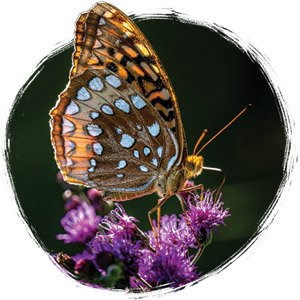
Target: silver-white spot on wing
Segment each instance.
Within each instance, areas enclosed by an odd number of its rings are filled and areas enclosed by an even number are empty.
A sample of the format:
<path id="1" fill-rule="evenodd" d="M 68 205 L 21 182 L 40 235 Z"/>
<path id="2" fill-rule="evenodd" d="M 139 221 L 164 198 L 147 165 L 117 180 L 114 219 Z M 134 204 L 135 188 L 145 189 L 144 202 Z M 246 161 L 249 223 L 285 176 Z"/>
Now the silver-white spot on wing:
<path id="1" fill-rule="evenodd" d="M 140 132 L 142 129 L 143 128 L 139 125 L 137 125 L 137 128 Z"/>
<path id="2" fill-rule="evenodd" d="M 118 169 L 122 169 L 126 167 L 127 165 L 126 161 L 124 160 L 120 160 L 118 163 L 118 167 L 115 168 Z"/>
<path id="3" fill-rule="evenodd" d="M 144 147 L 143 151 L 145 156 L 149 156 L 150 152 L 151 154 L 151 149 L 148 147 Z"/>
<path id="4" fill-rule="evenodd" d="M 102 129 L 98 126 L 100 125 L 94 124 L 88 124 L 87 126 L 87 130 L 88 134 L 94 137 L 98 136 L 103 133 Z"/>
<path id="5" fill-rule="evenodd" d="M 76 99 L 83 101 L 88 100 L 91 96 L 90 94 L 85 87 L 81 87 L 78 91 L 77 94 Z"/>
<path id="6" fill-rule="evenodd" d="M 96 160 L 94 159 L 90 159 L 90 163 L 92 166 L 96 166 Z"/>
<path id="7" fill-rule="evenodd" d="M 99 77 L 94 77 L 91 81 L 90 79 L 88 86 L 89 84 L 89 88 L 91 88 L 93 90 L 97 91 L 101 91 L 103 89 L 104 85 Z"/>
<path id="8" fill-rule="evenodd" d="M 66 114 L 72 115 L 75 114 L 79 112 L 79 108 L 77 104 L 73 101 L 71 100 L 65 111 L 65 115 Z"/>
<path id="9" fill-rule="evenodd" d="M 116 132 L 118 135 L 122 134 L 123 131 L 121 130 L 123 129 L 117 128 L 116 127 Z"/>
<path id="10" fill-rule="evenodd" d="M 73 165 L 73 161 L 68 157 L 66 157 L 66 166 L 68 167 Z"/>
<path id="11" fill-rule="evenodd" d="M 91 110 L 90 115 L 91 119 L 95 119 L 99 117 L 100 114 L 98 112 L 92 111 Z"/>
<path id="12" fill-rule="evenodd" d="M 128 114 L 130 113 L 130 107 L 128 103 L 123 99 L 121 98 L 117 98 L 119 99 L 115 100 L 114 105 L 120 110 Z"/>
<path id="13" fill-rule="evenodd" d="M 112 86 L 116 88 L 118 88 L 121 84 L 120 78 L 119 80 L 116 76 L 112 75 L 107 75 L 105 79 L 107 83 L 108 83 Z"/>
<path id="14" fill-rule="evenodd" d="M 120 140 L 120 145 L 125 148 L 131 148 L 135 142 L 135 139 L 131 137 L 131 136 L 127 134 L 123 134 L 122 137 L 121 142 Z"/>
<path id="15" fill-rule="evenodd" d="M 138 95 L 136 94 L 137 95 L 133 95 L 130 97 L 133 104 L 136 108 L 140 110 L 146 106 L 146 104 L 144 100 Z"/>
<path id="16" fill-rule="evenodd" d="M 169 161 L 167 167 L 167 172 L 170 168 L 174 163 L 177 157 L 177 154 L 175 154 Z"/>
<path id="17" fill-rule="evenodd" d="M 151 126 L 147 126 L 149 132 L 153 137 L 157 137 L 159 135 L 160 131 L 160 127 L 158 123 L 157 122 L 153 123 Z"/>
<path id="18" fill-rule="evenodd" d="M 148 172 L 148 168 L 142 165 L 139 166 L 139 167 L 142 172 Z"/>
<path id="19" fill-rule="evenodd" d="M 109 115 L 113 115 L 114 113 L 111 107 L 105 104 L 103 105 L 102 105 L 101 109 L 105 114 Z"/>
<path id="20" fill-rule="evenodd" d="M 93 148 L 94 152 L 98 155 L 101 155 L 103 150 L 103 146 L 98 142 L 93 144 Z"/>
<path id="21" fill-rule="evenodd" d="M 162 156 L 163 146 L 161 146 L 157 148 L 157 153 L 160 159 Z"/>
<path id="22" fill-rule="evenodd" d="M 133 153 L 134 157 L 138 158 L 139 160 L 140 156 L 139 152 L 136 148 L 134 151 L 133 149 Z"/>
<path id="23" fill-rule="evenodd" d="M 70 152 L 75 149 L 76 146 L 74 142 L 67 139 L 64 139 L 65 154 L 69 153 Z"/>
<path id="24" fill-rule="evenodd" d="M 75 125 L 70 121 L 63 117 L 61 118 L 63 119 L 62 126 L 62 134 L 65 134 L 71 132 L 75 130 Z"/>
<path id="25" fill-rule="evenodd" d="M 155 165 L 153 166 L 158 166 L 158 162 L 156 158 L 154 157 L 151 162 L 151 164 Z"/>
<path id="26" fill-rule="evenodd" d="M 174 144 L 175 146 L 175 154 L 169 161 L 167 166 L 167 170 L 165 171 L 167 171 L 172 167 L 176 160 L 178 156 L 178 145 L 176 140 L 172 132 L 169 130 L 170 133 Z"/>
<path id="27" fill-rule="evenodd" d="M 88 172 L 94 172 L 94 167 L 90 167 L 88 170 Z"/>
<path id="28" fill-rule="evenodd" d="M 105 23 L 105 22 L 104 18 L 101 17 L 98 23 L 100 25 L 104 25 Z"/>
<path id="29" fill-rule="evenodd" d="M 116 177 L 120 178 L 124 177 L 124 174 L 117 174 Z"/>

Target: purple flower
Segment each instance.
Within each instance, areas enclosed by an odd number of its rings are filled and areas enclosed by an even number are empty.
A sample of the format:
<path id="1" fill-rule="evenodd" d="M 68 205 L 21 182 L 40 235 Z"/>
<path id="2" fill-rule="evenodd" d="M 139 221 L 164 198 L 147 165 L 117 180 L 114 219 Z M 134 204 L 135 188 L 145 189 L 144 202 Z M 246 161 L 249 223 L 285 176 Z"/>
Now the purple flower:
<path id="1" fill-rule="evenodd" d="M 121 234 L 103 235 L 98 234 L 91 241 L 88 245 L 90 250 L 94 257 L 93 261 L 97 269 L 101 274 L 105 275 L 107 266 L 113 263 L 117 263 L 116 259 L 122 262 L 123 271 L 126 278 L 129 280 L 129 277 L 135 275 L 137 272 L 139 267 L 138 263 L 139 253 L 141 245 L 141 241 L 138 241 L 135 245 L 131 241 L 131 237 L 124 231 L 122 237 Z"/>
<path id="2" fill-rule="evenodd" d="M 94 257 L 93 261 L 100 273 L 102 273 L 114 257 L 123 263 L 124 275 L 128 277 L 133 275 L 137 272 L 138 268 L 137 260 L 139 256 L 139 250 L 145 242 L 141 239 L 144 237 L 139 235 L 140 232 L 134 223 L 139 221 L 133 217 L 127 215 L 124 209 L 120 204 L 116 203 L 117 208 L 111 211 L 109 215 L 103 218 L 100 224 L 103 230 L 102 234 L 99 233 L 88 243 L 89 251 Z"/>
<path id="3" fill-rule="evenodd" d="M 131 216 L 128 216 L 123 207 L 123 206 L 118 203 L 116 203 L 117 208 L 111 211 L 108 216 L 105 216 L 102 220 L 100 226 L 104 229 L 106 230 L 107 234 L 123 234 L 124 230 L 130 235 L 134 235 L 134 230 L 138 227 L 133 223 L 135 222 L 139 222 L 137 219 Z"/>
<path id="4" fill-rule="evenodd" d="M 188 257 L 187 252 L 177 248 L 176 246 L 163 243 L 161 243 L 159 249 L 157 249 L 157 254 L 151 252 L 146 254 L 147 255 L 142 256 L 143 262 L 140 266 L 139 271 L 139 275 L 149 284 L 153 287 L 159 286 L 165 284 L 169 284 L 173 287 L 177 287 L 188 283 L 195 280 L 200 276 L 196 272 L 197 267 L 191 264 L 191 257 Z"/>
<path id="5" fill-rule="evenodd" d="M 149 244 L 149 237 L 144 233 L 140 230 L 134 222 L 139 222 L 137 219 L 131 216 L 128 216 L 123 207 L 118 202 L 114 204 L 118 207 L 111 211 L 109 215 L 103 218 L 100 224 L 100 226 L 106 231 L 106 235 L 107 234 L 113 235 L 117 237 L 119 234 L 122 239 L 125 233 L 134 245 L 138 241 L 140 241 L 141 247 L 144 248 L 146 247 L 151 248 Z"/>
<path id="6" fill-rule="evenodd" d="M 214 228 L 221 224 L 225 225 L 223 218 L 230 216 L 228 212 L 229 209 L 227 208 L 223 211 L 223 204 L 220 200 L 220 196 L 216 202 L 214 202 L 214 193 L 213 193 L 208 190 L 204 193 L 202 201 L 199 198 L 199 196 L 194 194 L 194 196 L 189 192 L 187 196 L 185 193 L 181 193 L 181 196 L 183 196 L 187 207 L 187 216 L 190 222 L 192 228 L 200 243 L 203 244 L 210 238 L 212 231 L 218 231 Z M 184 226 L 187 222 L 184 216 L 181 214 L 181 226 Z"/>
<path id="7" fill-rule="evenodd" d="M 216 231 L 215 227 L 225 223 L 223 219 L 228 216 L 228 209 L 223 209 L 223 203 L 218 199 L 214 204 L 213 193 L 206 191 L 202 200 L 195 192 L 181 193 L 186 207 L 186 215 L 191 226 L 188 226 L 186 218 L 183 214 L 178 218 L 174 214 L 170 216 L 166 215 L 161 217 L 160 224 L 160 232 L 158 236 L 158 248 L 155 236 L 152 230 L 147 233 L 142 232 L 136 225 L 138 220 L 128 215 L 120 204 L 116 202 L 116 208 L 103 218 L 96 215 L 94 206 L 90 206 L 85 202 L 78 204 L 77 197 L 70 200 L 70 206 L 77 205 L 76 209 L 69 210 L 61 223 L 67 233 L 58 235 L 57 239 L 62 239 L 66 243 L 86 243 L 86 247 L 83 252 L 72 257 L 73 265 L 73 273 L 78 279 L 96 286 L 139 289 L 146 290 L 166 284 L 176 288 L 199 279 L 200 273 L 194 263 L 210 240 L 212 231 Z M 88 196 L 92 203 L 100 203 L 102 199 L 102 194 L 92 189 L 88 191 Z M 190 247 L 199 248 L 196 256 L 189 255 Z M 157 223 L 153 219 L 153 226 L 158 234 Z M 189 183 L 191 187 L 194 183 Z M 197 241 L 201 243 L 200 247 Z"/>
<path id="8" fill-rule="evenodd" d="M 144 242 L 139 234 L 139 231 L 133 222 L 139 222 L 136 219 L 127 215 L 123 207 L 117 203 L 117 208 L 111 211 L 110 214 L 102 219 L 99 226 L 103 229 L 99 232 L 87 243 L 87 247 L 82 254 L 78 254 L 72 257 L 76 264 L 75 267 L 75 274 L 84 275 L 87 277 L 94 276 L 95 269 L 103 278 L 107 278 L 110 272 L 114 274 L 114 268 L 121 264 L 122 268 L 123 279 L 129 283 L 129 278 L 137 273 L 139 267 L 138 263 L 138 259 L 140 255 L 140 250 Z"/>
<path id="9" fill-rule="evenodd" d="M 195 240 L 194 236 L 191 231 L 186 222 L 182 222 L 175 214 L 171 215 L 172 216 L 165 215 L 161 217 L 160 222 L 161 226 L 160 231 L 158 238 L 159 244 L 161 243 L 170 245 L 175 246 L 178 248 L 180 247 L 185 250 L 193 244 Z M 150 238 L 150 244 L 154 249 L 156 245 L 156 240 L 154 234 L 152 230 L 147 233 Z M 158 234 L 158 228 L 157 230 L 156 220 L 153 220 L 153 224 L 157 234 Z"/>
<path id="10" fill-rule="evenodd" d="M 86 202 L 84 202 L 76 208 L 69 211 L 66 215 L 61 221 L 61 224 L 67 233 L 65 234 L 60 234 L 55 237 L 60 240 L 64 240 L 64 243 L 85 243 L 93 237 L 97 231 L 97 227 L 102 217 L 96 215 L 95 210 L 93 206 L 89 206 Z"/>
<path id="11" fill-rule="evenodd" d="M 188 248 L 194 238 L 186 223 L 184 224 L 179 221 L 175 215 L 170 216 L 166 215 L 161 218 L 161 230 L 158 238 L 159 246 L 156 250 L 156 253 L 150 252 L 147 248 L 142 252 L 139 262 L 139 276 L 147 282 L 150 286 L 155 287 L 165 284 L 169 284 L 173 287 L 178 287 L 193 281 L 197 279 L 200 274 L 196 273 L 196 267 L 190 263 L 192 256 L 188 256 Z M 150 244 L 155 248 L 156 240 L 153 231 L 149 231 L 148 234 L 150 238 Z M 135 287 L 137 283 L 133 283 L 133 287 Z M 157 230 L 156 225 L 155 228 Z"/>

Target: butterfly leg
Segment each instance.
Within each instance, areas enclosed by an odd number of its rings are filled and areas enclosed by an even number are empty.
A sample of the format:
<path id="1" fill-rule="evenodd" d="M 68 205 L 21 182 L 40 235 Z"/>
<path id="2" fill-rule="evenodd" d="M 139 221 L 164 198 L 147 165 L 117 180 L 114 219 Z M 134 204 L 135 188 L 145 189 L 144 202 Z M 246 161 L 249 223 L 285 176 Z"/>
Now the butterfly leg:
<path id="1" fill-rule="evenodd" d="M 196 263 L 197 259 L 198 260 L 204 249 L 204 246 L 202 246 L 192 227 L 187 215 L 184 201 L 182 197 L 177 193 L 176 194 L 177 198 L 179 199 L 181 204 L 182 210 L 186 219 L 187 223 L 187 224 L 190 228 L 199 246 L 198 250 L 196 254 L 191 263 L 191 265 L 195 263 Z M 203 185 L 202 186 L 203 188 Z"/>
<path id="2" fill-rule="evenodd" d="M 161 206 L 159 206 L 157 210 L 157 220 L 158 232 L 158 236 L 160 233 L 160 227 L 161 223 L 160 225 L 161 210 Z"/>
<path id="3" fill-rule="evenodd" d="M 200 198 L 201 202 L 203 200 L 204 186 L 203 184 L 200 184 L 198 185 L 184 189 L 179 192 L 189 192 L 194 191 L 198 189 L 201 189 L 201 193 Z"/>
<path id="4" fill-rule="evenodd" d="M 159 218 L 158 223 L 158 233 L 160 230 L 160 209 L 161 207 L 166 201 L 169 197 L 166 197 L 158 200 L 158 204 L 148 212 L 148 216 L 150 223 L 152 229 L 155 237 L 156 239 L 156 248 L 158 248 L 158 236 L 154 227 L 153 222 L 151 218 L 151 214 L 156 211 L 158 211 L 157 213 Z"/>

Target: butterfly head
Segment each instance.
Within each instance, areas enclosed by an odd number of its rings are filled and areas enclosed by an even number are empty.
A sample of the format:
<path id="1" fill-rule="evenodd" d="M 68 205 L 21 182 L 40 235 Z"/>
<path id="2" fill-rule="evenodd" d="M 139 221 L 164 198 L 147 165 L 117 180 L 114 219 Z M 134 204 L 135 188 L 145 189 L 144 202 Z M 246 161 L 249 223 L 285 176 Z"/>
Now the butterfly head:
<path id="1" fill-rule="evenodd" d="M 187 178 L 191 178 L 197 176 L 201 174 L 203 167 L 203 157 L 199 155 L 189 155 L 191 156 L 187 156 L 184 166 L 187 172 Z"/>

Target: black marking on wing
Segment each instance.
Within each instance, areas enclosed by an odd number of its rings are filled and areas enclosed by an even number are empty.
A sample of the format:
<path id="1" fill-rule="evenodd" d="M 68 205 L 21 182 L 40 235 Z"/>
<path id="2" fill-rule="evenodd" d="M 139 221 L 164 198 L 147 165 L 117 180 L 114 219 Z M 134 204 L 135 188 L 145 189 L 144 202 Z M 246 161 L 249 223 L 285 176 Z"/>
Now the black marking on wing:
<path id="1" fill-rule="evenodd" d="M 106 66 L 106 68 L 115 73 L 118 71 L 118 68 L 115 63 L 111 62 L 109 62 Z"/>
<path id="2" fill-rule="evenodd" d="M 127 71 L 128 76 L 126 80 L 130 85 L 134 80 L 135 82 L 135 78 L 132 74 L 132 73 L 127 70 Z"/>
<path id="3" fill-rule="evenodd" d="M 132 61 L 131 58 L 124 54 L 120 62 L 121 65 L 126 66 L 126 65 L 128 61 Z"/>
<path id="4" fill-rule="evenodd" d="M 166 116 L 161 110 L 157 110 L 160 115 L 165 121 L 169 122 L 173 120 L 175 116 L 175 115 L 174 111 L 170 111 L 168 115 Z"/>
<path id="5" fill-rule="evenodd" d="M 151 104 L 154 106 L 158 103 L 162 105 L 164 107 L 168 109 L 173 107 L 173 102 L 172 104 L 171 98 L 169 98 L 166 100 L 161 99 L 160 97 L 157 97 L 151 100 Z"/>

